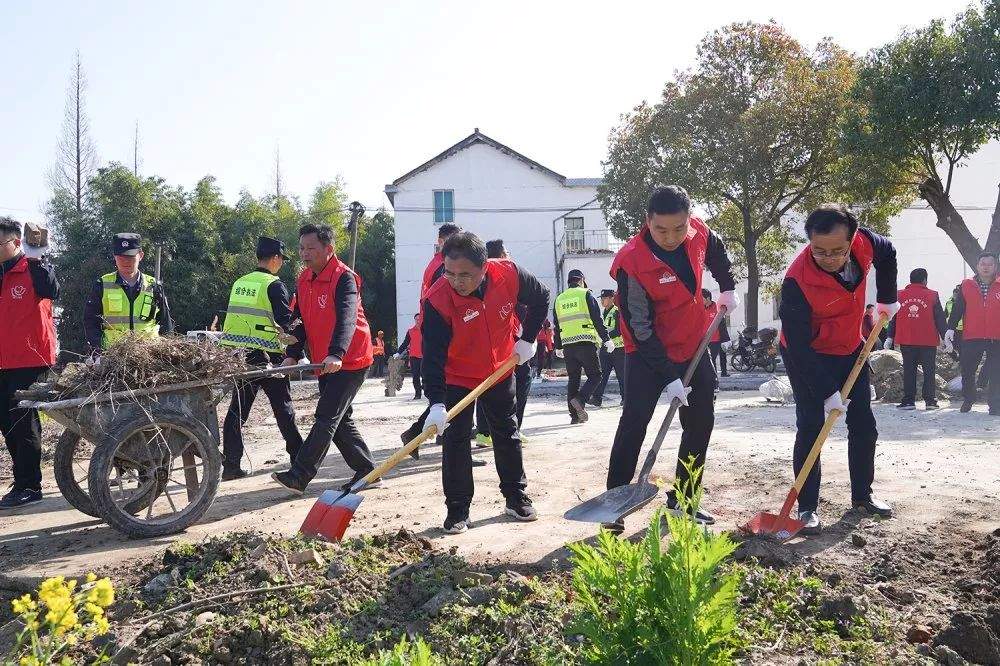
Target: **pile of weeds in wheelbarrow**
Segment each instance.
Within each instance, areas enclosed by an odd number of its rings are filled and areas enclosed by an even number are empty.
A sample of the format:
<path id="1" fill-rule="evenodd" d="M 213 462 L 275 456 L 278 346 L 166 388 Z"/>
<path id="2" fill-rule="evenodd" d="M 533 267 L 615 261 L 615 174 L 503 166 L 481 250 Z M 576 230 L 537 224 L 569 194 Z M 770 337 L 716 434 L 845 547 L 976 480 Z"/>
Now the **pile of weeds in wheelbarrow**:
<path id="1" fill-rule="evenodd" d="M 61 398 L 82 397 L 91 395 L 152 388 L 197 380 L 223 378 L 249 370 L 241 352 L 208 340 L 200 340 L 179 336 L 163 336 L 150 338 L 128 335 L 108 347 L 99 358 L 67 365 L 56 380 L 55 386 Z"/>

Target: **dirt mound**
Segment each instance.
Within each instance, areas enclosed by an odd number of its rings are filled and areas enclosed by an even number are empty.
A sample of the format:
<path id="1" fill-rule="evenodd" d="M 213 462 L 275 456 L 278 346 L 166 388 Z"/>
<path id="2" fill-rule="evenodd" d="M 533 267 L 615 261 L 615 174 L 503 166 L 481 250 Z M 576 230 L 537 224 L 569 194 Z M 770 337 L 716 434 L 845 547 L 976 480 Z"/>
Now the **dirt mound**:
<path id="1" fill-rule="evenodd" d="M 985 664 L 989 666 L 1000 666 L 1000 640 L 992 627 L 988 624 L 985 616 L 979 613 L 959 612 L 953 615 L 948 626 L 940 632 L 934 639 L 935 645 L 946 645 L 968 660 L 978 664 Z"/>
<path id="2" fill-rule="evenodd" d="M 740 562 L 749 560 L 753 560 L 762 566 L 775 569 L 781 569 L 793 566 L 801 562 L 802 558 L 794 549 L 774 538 L 764 535 L 746 535 L 740 532 L 730 532 L 730 538 L 737 543 L 737 547 L 732 556 L 733 560 Z"/>
<path id="3" fill-rule="evenodd" d="M 870 357 L 871 375 L 877 398 L 885 402 L 903 400 L 902 352 L 891 350 L 880 350 L 872 353 Z M 938 369 L 935 379 L 938 392 L 944 394 L 947 388 L 947 379 L 954 377 L 952 365 L 958 366 L 947 354 L 938 353 Z M 922 370 L 918 367 L 916 387 L 922 386 L 923 376 Z"/>

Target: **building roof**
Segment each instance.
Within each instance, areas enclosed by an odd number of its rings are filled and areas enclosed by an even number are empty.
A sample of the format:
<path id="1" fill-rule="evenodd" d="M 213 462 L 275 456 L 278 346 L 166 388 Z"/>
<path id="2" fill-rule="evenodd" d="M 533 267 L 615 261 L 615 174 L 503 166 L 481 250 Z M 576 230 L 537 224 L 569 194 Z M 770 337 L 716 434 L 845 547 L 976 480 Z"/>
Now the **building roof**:
<path id="1" fill-rule="evenodd" d="M 399 189 L 399 185 L 414 176 L 429 169 L 459 152 L 476 144 L 483 144 L 493 148 L 522 162 L 530 167 L 548 175 L 554 178 L 567 187 L 575 187 L 598 186 L 603 179 L 598 178 L 578 178 L 570 179 L 554 171 L 480 132 L 479 128 L 475 128 L 473 133 L 426 162 L 399 177 L 390 184 L 385 186 L 385 193 L 392 204 L 394 195 Z"/>

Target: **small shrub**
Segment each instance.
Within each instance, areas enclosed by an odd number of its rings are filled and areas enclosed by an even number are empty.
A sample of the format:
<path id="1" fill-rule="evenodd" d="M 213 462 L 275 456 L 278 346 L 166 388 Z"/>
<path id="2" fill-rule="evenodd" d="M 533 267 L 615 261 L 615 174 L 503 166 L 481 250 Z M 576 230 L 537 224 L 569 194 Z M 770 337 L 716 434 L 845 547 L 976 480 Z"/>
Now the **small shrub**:
<path id="1" fill-rule="evenodd" d="M 441 666 L 444 662 L 432 653 L 431 648 L 418 636 L 415 642 L 409 643 L 404 635 L 392 651 L 383 650 L 376 656 L 361 663 L 360 666 Z"/>
<path id="2" fill-rule="evenodd" d="M 685 499 L 685 488 L 675 487 L 682 515 L 665 514 L 662 509 L 654 514 L 644 541 L 633 544 L 602 529 L 596 545 L 572 544 L 574 569 L 573 586 L 577 594 L 577 616 L 573 630 L 588 639 L 582 656 L 593 663 L 694 665 L 731 663 L 737 644 L 735 636 L 738 576 L 722 572 L 719 568 L 736 547 L 726 535 L 715 535 L 696 523 L 688 514 L 697 510 L 702 494 L 700 488 L 690 500 Z M 665 516 L 671 537 L 665 548 L 661 544 L 661 519 Z M 688 462 L 691 481 L 696 484 L 701 472 Z"/>

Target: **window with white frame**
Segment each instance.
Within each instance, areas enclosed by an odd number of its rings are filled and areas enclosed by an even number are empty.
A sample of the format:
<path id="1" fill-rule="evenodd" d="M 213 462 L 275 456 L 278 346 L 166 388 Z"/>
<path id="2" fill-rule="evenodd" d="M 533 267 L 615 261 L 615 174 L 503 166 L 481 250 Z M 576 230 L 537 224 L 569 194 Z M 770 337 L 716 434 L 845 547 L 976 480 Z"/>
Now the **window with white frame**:
<path id="1" fill-rule="evenodd" d="M 434 210 L 434 224 L 454 223 L 454 194 L 453 190 L 436 190 L 433 192 Z"/>
<path id="2" fill-rule="evenodd" d="M 585 250 L 584 223 L 584 217 L 567 217 L 563 219 L 565 223 L 564 248 L 564 252 L 579 252 Z"/>

